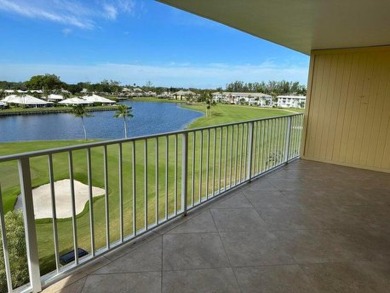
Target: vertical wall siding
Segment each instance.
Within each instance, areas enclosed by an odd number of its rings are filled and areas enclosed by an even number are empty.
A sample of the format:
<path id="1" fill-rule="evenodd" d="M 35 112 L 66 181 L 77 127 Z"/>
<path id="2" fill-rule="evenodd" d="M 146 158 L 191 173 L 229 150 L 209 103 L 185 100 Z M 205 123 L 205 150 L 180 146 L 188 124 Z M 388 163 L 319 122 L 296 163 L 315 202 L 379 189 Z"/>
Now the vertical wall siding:
<path id="1" fill-rule="evenodd" d="M 310 81 L 308 97 L 308 107 L 306 111 L 306 117 L 303 158 L 332 163 L 390 172 L 390 47 L 368 49 L 313 51 L 311 58 Z"/>

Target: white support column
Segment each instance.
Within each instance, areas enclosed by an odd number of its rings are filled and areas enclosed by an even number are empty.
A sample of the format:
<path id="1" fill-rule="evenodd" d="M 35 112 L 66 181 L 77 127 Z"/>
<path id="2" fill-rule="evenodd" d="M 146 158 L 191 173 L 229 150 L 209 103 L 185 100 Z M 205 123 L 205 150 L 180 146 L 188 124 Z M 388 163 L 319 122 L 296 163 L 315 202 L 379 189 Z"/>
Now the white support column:
<path id="1" fill-rule="evenodd" d="M 20 179 L 21 194 L 23 203 L 23 214 L 25 230 L 27 251 L 28 266 L 29 270 L 29 274 L 32 292 L 41 292 L 41 285 L 39 264 L 39 260 L 37 238 L 36 232 L 34 212 L 32 192 L 31 176 L 30 169 L 29 158 L 22 158 L 18 160 L 19 177 Z"/>

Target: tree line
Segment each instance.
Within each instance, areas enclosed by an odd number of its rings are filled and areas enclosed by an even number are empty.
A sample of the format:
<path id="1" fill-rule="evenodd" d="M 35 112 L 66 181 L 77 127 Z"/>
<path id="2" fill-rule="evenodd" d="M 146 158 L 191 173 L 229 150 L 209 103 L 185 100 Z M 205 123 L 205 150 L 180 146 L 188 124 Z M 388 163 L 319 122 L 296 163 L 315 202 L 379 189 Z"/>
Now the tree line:
<path id="1" fill-rule="evenodd" d="M 300 84 L 299 82 L 295 82 L 282 80 L 283 81 L 268 81 L 267 83 L 263 81 L 261 82 L 248 82 L 248 83 L 241 81 L 237 81 L 230 83 L 226 85 L 226 91 L 233 92 L 259 92 L 270 95 L 274 96 L 283 95 L 306 95 L 307 90 L 305 85 Z"/>
<path id="2" fill-rule="evenodd" d="M 59 76 L 52 74 L 45 74 L 43 75 L 38 75 L 32 76 L 29 80 L 22 82 L 18 82 L 0 81 L 0 90 L 21 90 L 25 91 L 34 90 L 41 90 L 49 92 L 59 92 L 62 90 L 66 90 L 73 94 L 80 93 L 84 88 L 89 92 L 111 93 L 114 94 L 120 92 L 124 87 L 132 89 L 138 87 L 145 91 L 154 91 L 158 94 L 165 91 L 174 92 L 186 89 L 181 87 L 165 87 L 153 86 L 151 82 L 147 82 L 144 86 L 139 86 L 135 83 L 131 84 L 123 85 L 118 81 L 106 79 L 98 83 L 84 82 L 80 82 L 73 84 L 61 81 Z M 189 89 L 193 91 L 197 89 Z"/>
<path id="3" fill-rule="evenodd" d="M 159 94 L 165 91 L 174 92 L 185 89 L 180 87 L 165 87 L 153 86 L 149 80 L 144 86 L 137 86 L 135 83 L 126 85 L 121 85 L 120 81 L 108 80 L 106 79 L 98 83 L 84 82 L 79 82 L 75 84 L 71 84 L 61 81 L 60 77 L 54 74 L 33 75 L 28 81 L 20 82 L 16 82 L 0 81 L 0 89 L 23 90 L 41 90 L 49 92 L 54 92 L 62 90 L 66 90 L 73 94 L 80 93 L 84 88 L 89 92 L 96 92 L 113 94 L 121 92 L 124 87 L 131 88 L 139 87 L 144 91 L 153 91 Z M 297 82 L 281 80 L 283 81 L 252 82 L 235 81 L 227 84 L 225 88 L 209 89 L 202 89 L 190 88 L 190 90 L 200 94 L 204 91 L 210 91 L 247 92 L 259 92 L 275 96 L 280 95 L 306 95 L 306 86 Z"/>

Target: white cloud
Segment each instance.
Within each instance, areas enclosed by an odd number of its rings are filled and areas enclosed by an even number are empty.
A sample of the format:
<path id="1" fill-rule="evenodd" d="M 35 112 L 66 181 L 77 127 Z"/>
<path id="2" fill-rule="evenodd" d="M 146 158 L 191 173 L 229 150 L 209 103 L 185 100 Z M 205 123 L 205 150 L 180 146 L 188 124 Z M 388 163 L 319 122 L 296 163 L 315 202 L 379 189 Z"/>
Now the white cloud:
<path id="1" fill-rule="evenodd" d="M 132 0 L 123 0 L 111 1 L 110 4 L 106 3 L 101 3 L 100 1 L 90 2 L 78 0 L 57 0 L 53 1 L 35 0 L 0 0 L 0 10 L 30 18 L 43 20 L 67 25 L 84 29 L 92 29 L 96 27 L 99 20 L 104 18 L 115 21 L 120 13 L 130 14 L 134 13 L 135 5 Z"/>
<path id="2" fill-rule="evenodd" d="M 191 87 L 208 88 L 224 87 L 228 83 L 238 80 L 249 82 L 275 80 L 279 80 L 298 81 L 303 84 L 307 83 L 308 68 L 304 66 L 300 67 L 296 66 L 279 66 L 274 64 L 244 65 L 213 64 L 199 65 L 180 65 L 176 64 L 162 65 L 149 65 L 117 64 L 107 63 L 109 64 L 85 65 L 54 65 L 46 64 L 25 66 L 21 64 L 2 64 L 3 69 L 0 73 L 0 80 L 19 81 L 23 81 L 29 79 L 32 75 L 48 73 L 52 73 L 60 76 L 63 81 L 70 83 L 74 83 L 82 81 L 99 82 L 104 79 L 111 79 L 119 81 L 123 84 L 131 84 L 136 83 L 141 85 L 149 81 L 156 85 L 163 86 Z"/>
<path id="3" fill-rule="evenodd" d="M 106 18 L 114 20 L 116 19 L 118 13 L 116 8 L 112 5 L 106 4 L 104 4 L 103 9 L 104 7 L 105 16 Z"/>
<path id="4" fill-rule="evenodd" d="M 135 8 L 135 5 L 134 1 L 130 0 L 118 0 L 117 3 L 118 8 L 122 10 L 124 12 L 129 13 L 133 13 Z"/>
<path id="5" fill-rule="evenodd" d="M 72 30 L 70 28 L 66 28 L 62 30 L 62 33 L 66 36 L 67 36 L 72 33 Z"/>

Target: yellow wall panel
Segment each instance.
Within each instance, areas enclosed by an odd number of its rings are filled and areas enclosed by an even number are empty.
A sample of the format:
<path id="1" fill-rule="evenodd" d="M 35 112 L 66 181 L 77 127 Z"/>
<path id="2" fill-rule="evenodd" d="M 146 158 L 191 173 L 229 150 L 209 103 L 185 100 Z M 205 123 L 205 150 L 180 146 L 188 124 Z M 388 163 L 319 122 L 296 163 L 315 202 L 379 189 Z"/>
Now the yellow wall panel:
<path id="1" fill-rule="evenodd" d="M 350 166 L 390 172 L 390 47 L 380 47 L 378 48 L 366 48 L 312 51 L 311 60 L 305 126 L 304 145 L 302 149 L 302 158 Z"/>

